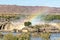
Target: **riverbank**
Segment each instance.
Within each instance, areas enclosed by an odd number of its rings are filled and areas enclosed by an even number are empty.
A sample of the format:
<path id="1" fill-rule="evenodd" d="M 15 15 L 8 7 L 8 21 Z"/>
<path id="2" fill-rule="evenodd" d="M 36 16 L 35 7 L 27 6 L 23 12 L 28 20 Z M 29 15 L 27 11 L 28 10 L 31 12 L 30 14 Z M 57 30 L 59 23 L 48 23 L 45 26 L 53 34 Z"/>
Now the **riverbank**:
<path id="1" fill-rule="evenodd" d="M 4 34 L 0 33 L 0 39 L 3 40 L 10 40 L 8 39 L 13 40 L 41 40 L 44 39 L 42 40 L 46 39 L 44 40 L 55 39 L 53 38 L 57 36 L 58 36 L 59 38 L 60 33 L 36 33 L 38 32 L 32 33 L 29 32 L 25 33 L 9 33 L 2 35 Z M 59 35 L 57 35 L 57 34 L 58 34 Z M 54 35 L 55 35 L 56 36 L 54 36 Z"/>
<path id="2" fill-rule="evenodd" d="M 38 32 L 32 33 L 29 32 L 25 33 L 7 33 L 3 34 L 3 32 L 1 35 L 4 40 L 5 40 L 6 37 L 11 38 L 9 36 L 13 37 L 17 37 L 17 38 L 22 40 L 23 37 L 23 40 L 25 40 L 25 38 L 28 40 L 29 39 L 30 40 L 31 37 L 39 37 L 40 39 L 40 37 L 44 39 L 48 39 L 47 38 L 49 39 L 50 35 L 50 33 L 36 33 Z M 12 39 L 13 39 L 13 38 L 12 37 Z M 7 38 L 7 40 L 8 40 L 8 39 Z"/>

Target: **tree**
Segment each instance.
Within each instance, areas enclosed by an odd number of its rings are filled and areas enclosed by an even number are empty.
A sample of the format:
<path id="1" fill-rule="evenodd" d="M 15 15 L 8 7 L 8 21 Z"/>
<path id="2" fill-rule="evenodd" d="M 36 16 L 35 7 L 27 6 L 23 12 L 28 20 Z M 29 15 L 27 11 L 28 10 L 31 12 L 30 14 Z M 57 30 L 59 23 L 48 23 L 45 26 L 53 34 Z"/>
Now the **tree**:
<path id="1" fill-rule="evenodd" d="M 31 24 L 31 22 L 27 21 L 29 22 L 24 22 L 25 27 L 26 26 L 30 26 Z"/>

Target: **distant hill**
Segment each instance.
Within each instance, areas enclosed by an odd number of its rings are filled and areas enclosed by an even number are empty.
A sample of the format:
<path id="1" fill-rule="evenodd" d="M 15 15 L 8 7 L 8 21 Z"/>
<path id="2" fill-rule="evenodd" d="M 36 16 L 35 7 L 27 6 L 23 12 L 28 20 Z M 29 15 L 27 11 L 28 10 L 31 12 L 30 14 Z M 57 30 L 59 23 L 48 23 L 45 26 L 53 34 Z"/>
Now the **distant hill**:
<path id="1" fill-rule="evenodd" d="M 13 13 L 18 14 L 27 14 L 27 15 L 31 14 L 35 14 L 35 12 L 38 13 L 39 11 L 39 13 L 52 14 L 60 14 L 60 8 L 54 7 L 41 6 L 23 6 L 11 5 L 0 5 L 0 15 L 1 13 L 5 14 L 10 13 L 11 14 L 15 14 Z"/>

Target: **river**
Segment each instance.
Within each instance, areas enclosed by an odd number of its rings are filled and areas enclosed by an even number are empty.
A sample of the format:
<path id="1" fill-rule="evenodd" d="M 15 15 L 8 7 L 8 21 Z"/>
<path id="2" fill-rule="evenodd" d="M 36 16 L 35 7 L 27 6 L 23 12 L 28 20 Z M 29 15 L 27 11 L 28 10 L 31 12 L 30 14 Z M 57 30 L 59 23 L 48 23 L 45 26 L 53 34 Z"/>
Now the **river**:
<path id="1" fill-rule="evenodd" d="M 50 37 L 50 40 L 60 40 L 60 33 L 52 33 Z M 30 39 L 33 40 L 42 40 L 42 38 L 38 37 L 32 37 L 31 35 Z M 7 32 L 2 32 L 3 35 L 8 34 Z M 14 35 L 18 34 L 20 33 L 11 33 Z"/>

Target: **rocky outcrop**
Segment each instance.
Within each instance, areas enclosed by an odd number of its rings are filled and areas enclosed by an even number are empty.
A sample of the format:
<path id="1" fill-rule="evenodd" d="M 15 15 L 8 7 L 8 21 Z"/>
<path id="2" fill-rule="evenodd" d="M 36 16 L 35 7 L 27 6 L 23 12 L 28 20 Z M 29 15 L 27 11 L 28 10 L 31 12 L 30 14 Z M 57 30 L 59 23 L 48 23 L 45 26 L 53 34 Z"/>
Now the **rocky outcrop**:
<path id="1" fill-rule="evenodd" d="M 0 15 L 1 13 L 6 14 L 7 12 L 7 14 L 11 13 L 15 14 L 13 13 L 20 14 L 27 14 L 25 15 L 29 14 L 27 15 L 32 14 L 36 14 L 33 12 L 38 12 L 42 13 L 40 12 L 45 13 L 51 13 L 49 14 L 55 13 L 59 13 L 60 15 L 60 8 L 54 7 L 41 6 L 23 6 L 11 5 L 0 5 Z"/>

